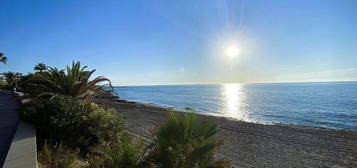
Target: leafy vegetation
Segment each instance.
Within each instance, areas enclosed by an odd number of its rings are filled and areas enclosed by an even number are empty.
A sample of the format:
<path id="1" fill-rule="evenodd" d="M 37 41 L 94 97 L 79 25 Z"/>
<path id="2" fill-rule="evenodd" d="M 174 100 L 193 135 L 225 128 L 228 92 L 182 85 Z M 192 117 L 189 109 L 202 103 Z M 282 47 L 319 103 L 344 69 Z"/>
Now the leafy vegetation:
<path id="1" fill-rule="evenodd" d="M 47 64 L 41 63 L 39 63 L 35 65 L 34 70 L 37 71 L 42 72 L 48 69 L 49 68 L 45 65 Z"/>
<path id="2" fill-rule="evenodd" d="M 2 87 L 3 89 L 12 90 L 16 85 L 17 80 L 19 80 L 22 76 L 22 74 L 21 73 L 8 71 L 9 72 L 2 73 L 2 74 L 5 78 L 5 82 L 3 82 Z"/>
<path id="3" fill-rule="evenodd" d="M 86 71 L 87 66 L 81 67 L 80 62 L 73 63 L 71 67 L 67 66 L 66 70 L 60 70 L 56 68 L 49 67 L 47 71 L 34 75 L 33 79 L 29 80 L 27 84 L 32 85 L 30 88 L 37 88 L 38 90 L 37 96 L 47 96 L 62 95 L 66 95 L 74 97 L 81 99 L 86 99 L 105 92 L 105 87 L 112 88 L 110 80 L 101 76 L 97 77 L 92 80 L 89 79 L 96 70 Z M 107 82 L 104 85 L 103 82 Z"/>
<path id="4" fill-rule="evenodd" d="M 79 165 L 77 159 L 78 154 L 78 150 L 74 151 L 71 151 L 66 148 L 62 145 L 62 143 L 51 145 L 51 147 L 46 144 L 48 143 L 45 143 L 42 148 L 42 150 L 38 153 L 38 157 L 39 167 L 46 168 L 79 168 Z"/>
<path id="5" fill-rule="evenodd" d="M 228 163 L 222 160 L 214 160 L 214 151 L 223 143 L 217 139 L 216 136 L 218 130 L 216 124 L 210 122 L 197 119 L 195 114 L 177 113 L 169 112 L 167 121 L 158 127 L 154 134 L 155 139 L 152 145 L 150 156 L 151 161 L 164 168 L 219 168 L 228 166 Z"/>
<path id="6" fill-rule="evenodd" d="M 0 62 L 6 64 L 7 62 L 7 57 L 3 54 L 5 53 L 0 53 Z"/>
<path id="7" fill-rule="evenodd" d="M 222 143 L 217 138 L 217 126 L 213 123 L 198 119 L 194 114 L 176 113 L 170 112 L 166 121 L 155 129 L 152 134 L 154 141 L 146 147 L 142 140 L 130 138 L 125 129 L 125 118 L 116 109 L 106 108 L 94 103 L 95 99 L 113 96 L 110 90 L 112 84 L 108 79 L 101 76 L 95 78 L 91 78 L 95 70 L 86 71 L 86 66 L 82 67 L 79 62 L 74 62 L 63 70 L 47 66 L 41 63 L 36 65 L 34 69 L 40 71 L 17 78 L 21 75 L 9 71 L 6 75 L 6 85 L 13 85 L 17 79 L 19 89 L 32 99 L 30 103 L 21 106 L 19 112 L 22 119 L 34 125 L 37 129 L 37 136 L 38 144 L 44 145 L 39 155 L 39 160 L 43 167 L 58 168 L 86 167 L 91 168 L 114 168 L 118 167 L 129 168 L 141 167 L 174 168 L 219 168 L 229 166 L 228 162 L 214 159 L 214 153 Z M 86 161 L 86 165 L 77 165 L 79 156 Z M 48 146 L 46 142 L 50 142 L 54 146 Z M 70 150 L 77 148 L 81 150 Z"/>
<path id="8" fill-rule="evenodd" d="M 0 80 L 0 89 L 4 89 L 7 88 L 7 82 L 5 81 Z"/>
<path id="9" fill-rule="evenodd" d="M 5 78 L 8 83 L 14 83 L 14 82 L 16 78 L 19 78 L 23 75 L 22 74 L 18 72 L 13 72 L 9 71 L 2 74 L 6 77 Z"/>
<path id="10" fill-rule="evenodd" d="M 19 111 L 22 118 L 35 126 L 37 129 L 39 140 L 48 140 L 52 142 L 57 142 L 62 141 L 66 144 L 86 150 L 88 147 L 96 145 L 101 140 L 111 140 L 120 134 L 124 129 L 124 118 L 115 109 L 108 109 L 106 110 L 97 106 L 98 105 L 82 102 L 75 98 L 68 96 L 56 96 L 48 100 L 42 99 L 22 106 Z"/>
<path id="11" fill-rule="evenodd" d="M 134 141 L 125 136 L 119 140 L 106 142 L 93 149 L 95 155 L 91 155 L 89 162 L 89 168 L 99 168 L 104 167 L 109 168 L 113 168 L 118 166 L 131 168 L 140 167 L 180 168 L 221 168 L 229 166 L 229 162 L 222 160 L 216 160 L 214 157 L 214 152 L 222 143 L 216 138 L 217 126 L 213 123 L 197 119 L 195 114 L 176 113 L 170 112 L 167 121 L 159 126 L 153 133 L 155 139 L 144 151 L 141 139 Z"/>
<path id="12" fill-rule="evenodd" d="M 143 162 L 144 156 L 144 149 L 143 140 L 139 139 L 135 141 L 126 135 L 122 135 L 115 141 L 105 141 L 100 145 L 93 149 L 93 154 L 90 156 L 88 168 L 97 168 L 101 167 L 110 168 L 115 168 L 119 166 L 125 168 L 139 168 L 141 163 Z"/>

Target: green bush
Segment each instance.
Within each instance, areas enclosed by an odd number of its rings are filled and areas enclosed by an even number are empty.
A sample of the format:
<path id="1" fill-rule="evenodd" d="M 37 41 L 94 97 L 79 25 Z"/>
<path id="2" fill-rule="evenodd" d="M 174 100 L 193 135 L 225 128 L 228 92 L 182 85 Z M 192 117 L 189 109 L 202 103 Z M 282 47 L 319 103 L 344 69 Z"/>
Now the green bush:
<path id="1" fill-rule="evenodd" d="M 38 161 L 40 166 L 38 167 L 47 168 L 79 168 L 79 165 L 77 160 L 78 150 L 74 151 L 69 150 L 64 147 L 61 143 L 53 145 L 51 147 L 46 144 L 48 143 L 45 143 L 42 148 L 42 149 L 38 154 Z"/>
<path id="2" fill-rule="evenodd" d="M 91 155 L 90 157 L 89 155 L 88 162 L 88 166 L 85 168 L 105 168 L 105 162 L 107 159 L 102 156 L 98 155 Z"/>
<path id="3" fill-rule="evenodd" d="M 5 81 L 0 81 L 0 89 L 8 90 L 13 91 L 14 85 L 14 83 L 10 83 Z"/>
<path id="4" fill-rule="evenodd" d="M 82 149 L 88 149 L 88 147 L 96 145 L 101 140 L 109 140 L 119 135 L 124 129 L 124 118 L 115 109 L 103 109 L 94 104 L 86 103 L 69 96 L 56 96 L 50 99 L 41 99 L 26 105 L 23 105 L 19 110 L 21 118 L 37 127 L 38 138 L 42 144 L 44 139 L 55 142 L 63 141 L 65 143 L 74 147 L 78 147 Z"/>
<path id="5" fill-rule="evenodd" d="M 55 96 L 50 99 L 39 99 L 23 106 L 19 109 L 21 118 L 34 125 L 37 129 L 38 144 L 45 144 L 39 156 L 39 162 L 45 166 L 54 165 L 49 167 L 60 168 L 77 167 L 73 160 L 77 162 L 78 152 L 74 153 L 64 149 L 62 144 L 49 148 L 45 142 L 46 140 L 53 144 L 63 141 L 66 146 L 74 148 L 80 148 L 84 153 L 92 149 L 88 159 L 87 168 L 108 168 L 121 167 L 125 168 L 146 167 L 177 168 L 221 168 L 226 167 L 230 164 L 223 160 L 215 160 L 214 153 L 222 143 L 215 137 L 218 130 L 216 124 L 203 120 L 198 119 L 195 114 L 177 113 L 170 112 L 167 121 L 157 127 L 153 132 L 154 141 L 144 149 L 142 140 L 132 140 L 125 132 L 124 117 L 118 113 L 115 109 L 104 109 L 93 103 L 87 103 L 70 96 Z"/>
<path id="6" fill-rule="evenodd" d="M 89 115 L 88 122 L 89 120 L 90 124 L 88 128 L 90 132 L 98 137 L 100 141 L 105 141 L 116 140 L 119 135 L 124 131 L 125 127 L 125 117 L 119 113 L 118 113 L 116 109 L 112 108 L 106 109 L 100 107 L 96 104 L 95 103 L 91 103 L 91 112 Z"/>
<path id="7" fill-rule="evenodd" d="M 0 89 L 6 89 L 7 87 L 7 83 L 6 82 L 1 80 L 0 83 Z"/>
<path id="8" fill-rule="evenodd" d="M 92 154 L 89 158 L 88 164 L 89 162 L 88 168 L 115 168 L 119 167 L 128 168 L 138 168 L 142 162 L 144 158 L 144 150 L 143 141 L 140 139 L 134 141 L 129 136 L 123 135 L 118 138 L 117 140 L 107 141 L 102 142 L 100 145 L 94 148 Z"/>
<path id="9" fill-rule="evenodd" d="M 150 153 L 147 159 L 147 163 L 153 163 L 163 168 L 221 168 L 226 167 L 230 164 L 223 160 L 214 160 L 214 153 L 218 147 L 222 144 L 216 137 L 218 129 L 216 124 L 208 121 L 200 120 L 194 114 L 178 113 L 169 112 L 168 120 L 162 124 L 152 133 L 155 138 L 151 146 Z"/>

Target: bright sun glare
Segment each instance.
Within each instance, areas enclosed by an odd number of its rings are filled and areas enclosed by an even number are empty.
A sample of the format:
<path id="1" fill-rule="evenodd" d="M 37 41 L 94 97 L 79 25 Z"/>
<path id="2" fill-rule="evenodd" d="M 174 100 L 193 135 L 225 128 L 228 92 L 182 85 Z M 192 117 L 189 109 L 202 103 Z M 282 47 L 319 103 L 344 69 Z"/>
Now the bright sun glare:
<path id="1" fill-rule="evenodd" d="M 234 45 L 230 45 L 232 46 L 228 46 L 225 50 L 227 56 L 231 58 L 235 57 L 239 55 L 239 51 L 240 52 L 238 47 Z"/>

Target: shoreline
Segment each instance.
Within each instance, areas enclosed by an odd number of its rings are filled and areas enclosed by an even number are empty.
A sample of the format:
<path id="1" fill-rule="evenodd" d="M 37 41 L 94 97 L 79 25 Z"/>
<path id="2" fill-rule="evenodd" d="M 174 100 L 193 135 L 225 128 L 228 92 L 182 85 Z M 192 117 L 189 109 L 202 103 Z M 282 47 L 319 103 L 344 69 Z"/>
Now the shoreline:
<path id="1" fill-rule="evenodd" d="M 133 104 L 138 104 L 164 110 L 170 110 L 178 112 L 193 113 L 197 115 L 202 116 L 220 118 L 232 121 L 242 122 L 258 124 L 265 125 L 278 125 L 290 127 L 304 128 L 309 129 L 320 129 L 325 130 L 342 131 L 353 132 L 357 132 L 357 130 L 347 129 L 332 128 L 307 125 L 295 124 L 291 123 L 273 122 L 257 122 L 253 121 L 241 120 L 226 116 L 218 114 L 201 112 L 197 111 L 194 111 L 194 109 L 189 107 L 185 107 L 184 109 L 176 109 L 172 107 L 168 107 L 168 106 L 151 103 L 147 103 L 143 102 L 129 100 L 123 99 L 116 99 L 115 101 L 117 102 Z M 190 109 L 185 109 L 188 108 Z"/>
<path id="2" fill-rule="evenodd" d="M 357 167 L 357 131 L 339 130 L 298 125 L 278 124 L 274 124 L 270 125 L 229 119 L 225 117 L 221 117 L 197 114 L 200 118 L 210 120 L 218 125 L 219 129 L 218 138 L 223 140 L 224 143 L 217 152 L 217 158 L 224 158 L 232 162 L 232 167 L 334 167 Z M 120 99 L 115 101 L 114 106 L 118 111 L 126 116 L 128 129 L 134 136 L 142 137 L 149 142 L 152 138 L 150 132 L 155 126 L 166 119 L 166 111 L 171 109 L 165 107 Z"/>

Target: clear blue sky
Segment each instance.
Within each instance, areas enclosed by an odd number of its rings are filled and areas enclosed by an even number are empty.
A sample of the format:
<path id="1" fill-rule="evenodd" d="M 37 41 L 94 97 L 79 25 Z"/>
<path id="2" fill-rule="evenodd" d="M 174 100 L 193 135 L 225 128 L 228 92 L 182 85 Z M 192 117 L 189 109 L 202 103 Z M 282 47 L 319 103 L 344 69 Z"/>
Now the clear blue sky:
<path id="1" fill-rule="evenodd" d="M 25 73 L 33 71 L 34 64 L 41 62 L 61 68 L 75 60 L 79 60 L 90 68 L 97 69 L 96 75 L 103 75 L 111 79 L 115 85 L 177 84 L 190 83 L 264 82 L 311 81 L 324 81 L 357 80 L 357 1 L 349 0 L 308 0 L 304 1 L 288 0 L 197 0 L 163 1 L 153 0 L 61 0 L 57 1 L 43 0 L 0 0 L 0 52 L 4 52 L 9 57 L 8 65 L 0 65 L 0 72 L 11 70 Z M 240 49 L 240 54 L 232 59 L 225 55 L 226 45 L 233 45 Z"/>

